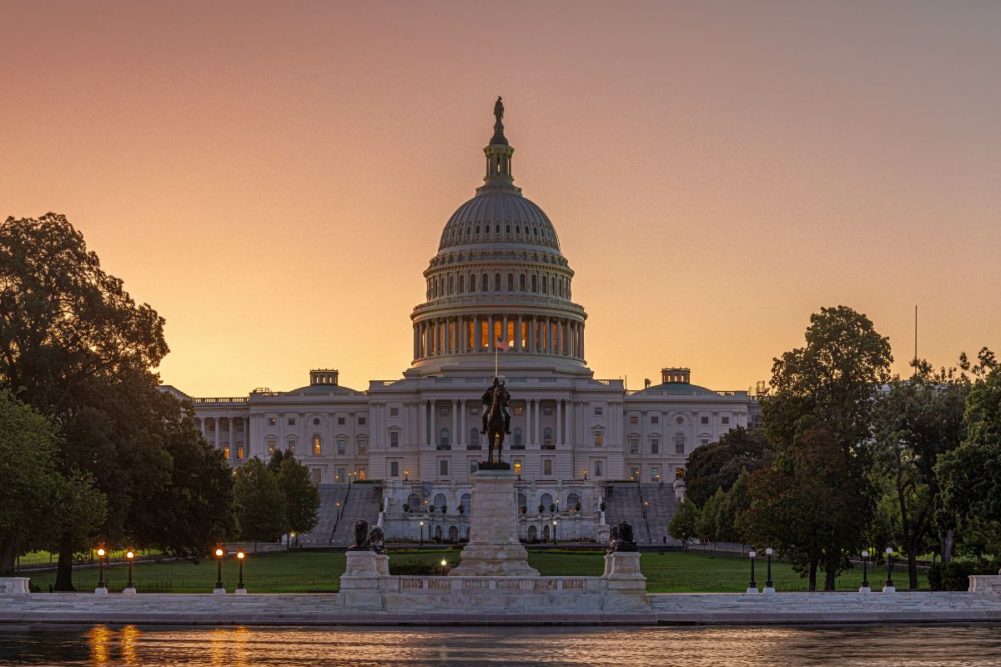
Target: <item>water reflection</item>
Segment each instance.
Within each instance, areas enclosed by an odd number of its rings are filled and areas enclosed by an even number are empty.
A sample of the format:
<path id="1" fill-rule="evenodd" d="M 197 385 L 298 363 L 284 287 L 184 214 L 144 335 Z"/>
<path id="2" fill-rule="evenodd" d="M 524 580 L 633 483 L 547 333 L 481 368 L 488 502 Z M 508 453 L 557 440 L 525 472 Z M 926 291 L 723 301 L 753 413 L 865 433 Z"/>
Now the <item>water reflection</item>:
<path id="1" fill-rule="evenodd" d="M 400 666 L 613 665 L 620 667 L 660 665 L 756 667 L 770 665 L 897 667 L 968 666 L 976 667 L 1001 664 L 1001 628 L 986 625 L 935 627 L 909 626 L 805 628 L 778 627 L 754 628 L 447 628 L 441 629 L 419 628 L 164 628 L 98 625 L 73 629 L 32 626 L 0 626 L 0 664 L 127 665 L 231 666 L 346 665 Z"/>

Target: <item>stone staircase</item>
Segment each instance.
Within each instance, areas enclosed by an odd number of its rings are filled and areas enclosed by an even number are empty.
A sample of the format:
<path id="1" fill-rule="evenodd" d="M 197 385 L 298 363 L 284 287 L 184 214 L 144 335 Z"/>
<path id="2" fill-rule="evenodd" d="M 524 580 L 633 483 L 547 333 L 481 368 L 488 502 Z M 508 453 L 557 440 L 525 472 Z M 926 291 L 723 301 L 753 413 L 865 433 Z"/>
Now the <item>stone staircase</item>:
<path id="1" fill-rule="evenodd" d="M 610 526 L 623 521 L 629 522 L 633 528 L 634 538 L 639 546 L 662 546 L 667 535 L 667 526 L 674 514 L 675 506 L 673 487 L 669 484 L 625 482 L 613 482 L 606 485 L 604 490 L 605 512 L 605 521 Z"/>
<path id="2" fill-rule="evenodd" d="M 337 501 L 343 506 L 349 489 L 349 484 L 345 483 L 339 484 L 321 484 L 318 488 L 320 499 L 320 506 L 318 512 L 318 521 L 313 530 L 300 536 L 299 543 L 303 546 L 328 546 L 337 518 Z"/>
<path id="3" fill-rule="evenodd" d="M 335 522 L 329 537 L 329 544 L 340 547 L 348 547 L 354 545 L 354 526 L 358 520 L 366 520 L 371 528 L 375 526 L 379 516 L 379 505 L 382 499 L 382 489 L 380 484 L 354 483 L 350 487 L 342 503 L 340 517 Z"/>

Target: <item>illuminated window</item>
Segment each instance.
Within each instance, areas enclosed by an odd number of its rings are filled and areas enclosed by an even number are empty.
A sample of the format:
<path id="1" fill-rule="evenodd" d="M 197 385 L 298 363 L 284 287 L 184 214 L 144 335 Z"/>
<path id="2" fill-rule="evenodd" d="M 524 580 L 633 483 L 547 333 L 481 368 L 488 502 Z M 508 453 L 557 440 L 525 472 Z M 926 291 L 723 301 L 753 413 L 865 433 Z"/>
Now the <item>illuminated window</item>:
<path id="1" fill-rule="evenodd" d="M 289 454 L 295 454 L 296 446 L 296 441 L 293 437 L 287 440 L 287 445 L 286 449 Z"/>
<path id="2" fill-rule="evenodd" d="M 631 466 L 630 471 L 629 480 L 639 480 L 641 476 L 640 467 L 638 466 Z"/>
<path id="3" fill-rule="evenodd" d="M 245 449 L 243 445 L 238 445 L 237 447 L 237 451 L 236 456 L 237 460 L 243 460 L 245 456 Z"/>
<path id="4" fill-rule="evenodd" d="M 277 447 L 277 438 L 266 438 L 266 444 L 267 450 L 269 455 L 274 453 Z"/>
<path id="5" fill-rule="evenodd" d="M 227 446 L 223 446 L 222 450 L 224 457 L 227 461 L 230 459 L 230 448 Z"/>
<path id="6" fill-rule="evenodd" d="M 363 481 L 367 479 L 367 472 L 366 468 L 362 467 L 358 467 L 356 470 L 356 474 L 357 480 Z"/>
<path id="7" fill-rule="evenodd" d="M 656 465 L 652 465 L 650 468 L 650 482 L 660 482 L 660 468 Z"/>
<path id="8" fill-rule="evenodd" d="M 594 440 L 594 446 L 599 447 L 603 446 L 603 432 L 600 430 L 596 430 L 593 432 Z"/>
<path id="9" fill-rule="evenodd" d="M 312 440 L 312 450 L 314 456 L 320 456 L 322 452 L 321 441 L 321 437 L 318 435 L 313 435 Z"/>
<path id="10" fill-rule="evenodd" d="M 515 461 L 514 464 L 514 472 L 518 475 L 520 476 L 522 472 L 522 462 L 520 461 Z"/>

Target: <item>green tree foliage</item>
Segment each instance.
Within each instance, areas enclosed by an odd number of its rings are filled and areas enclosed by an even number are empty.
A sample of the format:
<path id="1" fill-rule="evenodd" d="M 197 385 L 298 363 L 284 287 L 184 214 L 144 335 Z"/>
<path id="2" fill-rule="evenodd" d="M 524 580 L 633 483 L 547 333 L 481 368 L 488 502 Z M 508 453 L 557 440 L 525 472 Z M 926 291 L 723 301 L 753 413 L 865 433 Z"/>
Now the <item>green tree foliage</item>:
<path id="1" fill-rule="evenodd" d="M 1001 523 L 1001 368 L 988 349 L 980 353 L 979 373 L 967 396 L 964 415 L 967 431 L 965 439 L 958 447 L 940 455 L 935 470 L 939 480 L 942 514 L 955 521 L 969 550 L 973 553 L 999 549 L 997 528 Z"/>
<path id="2" fill-rule="evenodd" d="M 818 569 L 823 568 L 825 575 L 824 590 L 834 590 L 835 577 L 848 564 L 844 554 L 862 541 L 865 525 L 857 520 L 858 515 L 867 510 L 867 500 L 853 492 L 853 482 L 830 428 L 804 432 L 769 468 L 761 469 L 750 475 L 748 482 L 749 509 L 740 516 L 741 530 L 747 540 L 755 544 L 772 546 L 790 558 L 797 571 L 807 575 L 810 590 L 816 590 Z"/>
<path id="3" fill-rule="evenodd" d="M 867 316 L 844 306 L 836 306 L 813 314 L 805 335 L 806 346 L 786 352 L 774 361 L 769 395 L 762 403 L 766 435 L 786 462 L 768 481 L 780 486 L 787 495 L 798 496 L 797 485 L 809 472 L 798 471 L 794 463 L 812 459 L 839 484 L 831 486 L 822 480 L 825 499 L 836 509 L 851 507 L 852 511 L 836 515 L 845 525 L 831 525 L 825 504 L 806 503 L 820 515 L 801 517 L 803 524 L 823 527 L 806 546 L 800 546 L 801 561 L 810 573 L 812 586 L 818 564 L 825 570 L 825 588 L 833 587 L 834 578 L 849 556 L 858 551 L 874 514 L 875 494 L 871 481 L 873 438 L 872 426 L 877 394 L 890 379 L 889 369 L 892 357 L 888 339 L 878 334 Z M 836 449 L 837 457 L 831 457 L 816 450 L 820 445 Z M 831 540 L 823 546 L 815 543 L 820 536 Z M 752 503 L 765 500 L 752 492 Z M 805 452 L 794 451 L 801 445 L 809 447 Z"/>
<path id="4" fill-rule="evenodd" d="M 699 508 L 687 496 L 677 507 L 674 515 L 668 527 L 668 532 L 672 537 L 681 541 L 685 547 L 689 541 L 698 537 Z"/>
<path id="5" fill-rule="evenodd" d="M 281 461 L 277 475 L 277 481 L 284 495 L 286 512 L 285 523 L 286 530 L 300 534 L 310 531 L 317 524 L 320 499 L 318 491 L 311 483 L 309 469 L 294 458 L 294 456 L 288 455 Z"/>
<path id="6" fill-rule="evenodd" d="M 278 482 L 277 476 L 257 457 L 251 459 L 236 471 L 233 493 L 235 512 L 241 538 L 256 541 L 276 541 L 286 530 L 286 505 L 285 496 Z"/>
<path id="7" fill-rule="evenodd" d="M 703 542 L 713 542 L 728 541 L 733 530 L 731 521 L 732 513 L 729 507 L 729 500 L 727 494 L 719 487 L 714 494 L 708 499 L 699 512 L 696 527 L 698 538 Z"/>
<path id="8" fill-rule="evenodd" d="M 970 384 L 965 375 L 957 375 L 954 369 L 933 372 L 927 361 L 914 362 L 915 373 L 908 379 L 895 378 L 878 401 L 874 418 L 875 430 L 874 467 L 875 483 L 882 498 L 878 504 L 880 523 L 891 531 L 891 544 L 900 544 L 908 562 L 909 586 L 913 589 L 918 587 L 917 557 L 933 546 L 935 510 L 940 490 L 934 469 L 940 455 L 958 447 L 966 432 L 963 419 L 964 405 Z M 942 557 L 947 561 L 950 555 L 946 552 Z"/>
<path id="9" fill-rule="evenodd" d="M 749 430 L 739 427 L 722 435 L 718 442 L 698 447 L 689 455 L 685 469 L 686 497 L 690 498 L 696 505 L 703 506 L 718 488 L 728 491 L 743 470 L 753 471 L 768 464 L 772 454 L 764 432 L 760 430 Z"/>

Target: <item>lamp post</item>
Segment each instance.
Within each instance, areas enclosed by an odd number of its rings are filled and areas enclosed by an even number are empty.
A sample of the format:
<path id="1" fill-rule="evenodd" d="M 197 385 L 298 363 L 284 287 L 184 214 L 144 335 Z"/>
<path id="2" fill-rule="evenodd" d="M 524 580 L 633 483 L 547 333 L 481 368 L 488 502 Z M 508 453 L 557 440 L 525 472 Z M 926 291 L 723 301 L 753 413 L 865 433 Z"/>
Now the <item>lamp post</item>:
<path id="1" fill-rule="evenodd" d="M 406 468 L 404 471 L 404 481 L 408 481 L 409 479 L 409 472 Z"/>
<path id="2" fill-rule="evenodd" d="M 242 548 L 238 550 L 236 555 L 238 562 L 238 582 L 235 594 L 240 595 L 244 595 L 247 593 L 244 582 L 243 569 L 246 555 Z"/>
<path id="3" fill-rule="evenodd" d="M 649 505 L 649 501 L 644 499 L 643 504 L 643 518 L 645 519 L 647 516 L 647 512 Z"/>
<path id="4" fill-rule="evenodd" d="M 756 552 L 752 550 L 748 554 L 750 561 L 750 579 L 749 586 L 746 591 L 746 593 L 759 593 L 755 578 L 755 564 Z"/>
<path id="5" fill-rule="evenodd" d="M 446 575 L 447 574 L 447 570 L 448 564 L 447 560 L 443 558 L 440 562 L 441 569 L 441 573 L 442 575 Z"/>
<path id="6" fill-rule="evenodd" d="M 133 560 L 135 557 L 135 552 L 130 548 L 125 554 L 128 566 L 128 577 L 126 587 L 122 592 L 126 595 L 136 595 L 136 589 L 134 586 L 132 578 L 132 572 Z"/>
<path id="7" fill-rule="evenodd" d="M 556 536 L 558 521 L 554 519 L 552 522 L 553 530 L 553 541 L 554 547 L 557 543 L 557 534 Z"/>
<path id="8" fill-rule="evenodd" d="M 864 593 L 872 592 L 869 584 L 867 571 L 868 561 L 870 554 L 869 550 L 865 549 L 860 553 L 863 561 L 863 577 L 859 592 Z"/>
<path id="9" fill-rule="evenodd" d="M 217 579 L 213 593 L 215 595 L 225 595 L 225 590 L 222 579 L 222 561 L 226 551 L 221 547 L 217 547 L 214 551 L 214 556 L 217 560 Z"/>
<path id="10" fill-rule="evenodd" d="M 772 579 L 772 558 L 774 554 L 774 550 L 769 546 L 765 551 L 767 558 L 767 577 L 765 587 L 763 593 L 775 593 L 774 583 Z"/>
<path id="11" fill-rule="evenodd" d="M 887 559 L 887 579 L 883 591 L 885 593 L 891 593 L 895 592 L 894 584 L 892 579 L 893 557 L 894 552 L 892 547 L 887 547 L 885 551 Z"/>
<path id="12" fill-rule="evenodd" d="M 424 522 L 422 519 L 419 523 L 420 529 L 420 540 L 418 544 L 423 545 L 424 526 Z"/>
<path id="13" fill-rule="evenodd" d="M 94 594 L 101 595 L 107 595 L 108 591 L 105 583 L 103 574 L 104 562 L 107 552 L 104 547 L 98 547 L 96 553 L 98 557 L 99 571 L 99 580 Z"/>

